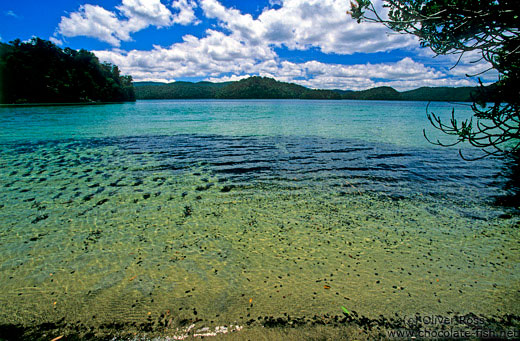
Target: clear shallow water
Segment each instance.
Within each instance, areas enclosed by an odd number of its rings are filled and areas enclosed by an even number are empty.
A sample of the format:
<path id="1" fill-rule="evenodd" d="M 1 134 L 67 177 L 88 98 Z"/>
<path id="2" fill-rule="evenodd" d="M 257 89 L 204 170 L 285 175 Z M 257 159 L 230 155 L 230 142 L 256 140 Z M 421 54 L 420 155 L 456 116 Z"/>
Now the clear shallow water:
<path id="1" fill-rule="evenodd" d="M 425 115 L 425 103 L 304 101 L 160 101 L 131 104 L 81 107 L 0 108 L 0 291 L 0 323 L 36 326 L 46 322 L 82 323 L 95 328 L 112 323 L 140 323 L 165 319 L 173 328 L 189 320 L 201 327 L 263 320 L 265 316 L 303 318 L 341 314 L 341 306 L 370 317 L 438 313 L 475 313 L 487 316 L 518 315 L 519 290 L 518 215 L 509 208 L 495 205 L 496 197 L 512 197 L 517 187 L 515 167 L 506 160 L 488 159 L 475 162 L 461 161 L 456 150 L 434 148 L 425 142 L 421 129 L 429 127 Z M 436 104 L 435 110 L 450 113 L 450 104 Z"/>

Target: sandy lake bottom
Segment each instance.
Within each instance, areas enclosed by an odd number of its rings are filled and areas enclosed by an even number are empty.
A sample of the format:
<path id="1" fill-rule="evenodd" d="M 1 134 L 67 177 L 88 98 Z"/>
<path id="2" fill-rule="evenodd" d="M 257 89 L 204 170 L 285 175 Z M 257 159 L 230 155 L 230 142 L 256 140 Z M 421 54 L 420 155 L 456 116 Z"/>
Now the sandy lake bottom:
<path id="1" fill-rule="evenodd" d="M 248 326 L 337 323 L 338 319 L 371 320 L 401 318 L 418 314 L 448 316 L 471 314 L 499 319 L 520 314 L 519 217 L 511 208 L 495 206 L 493 194 L 503 194 L 504 183 L 496 180 L 496 164 L 490 161 L 479 162 L 478 181 L 465 182 L 475 164 L 461 164 L 457 157 L 442 151 L 433 154 L 415 149 L 397 150 L 385 145 L 315 138 L 257 138 L 181 135 L 56 141 L 6 145 L 1 150 L 0 204 L 0 324 L 34 331 L 53 324 L 62 333 L 86 332 L 102 337 L 103 330 L 124 329 L 130 332 L 179 336 L 193 324 L 192 331 L 221 326 Z"/>

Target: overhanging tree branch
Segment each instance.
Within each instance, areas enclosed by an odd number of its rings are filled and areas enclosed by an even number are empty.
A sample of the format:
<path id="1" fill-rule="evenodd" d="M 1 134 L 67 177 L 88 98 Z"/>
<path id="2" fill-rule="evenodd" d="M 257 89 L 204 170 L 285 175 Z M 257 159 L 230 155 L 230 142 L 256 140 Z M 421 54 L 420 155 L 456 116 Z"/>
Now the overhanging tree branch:
<path id="1" fill-rule="evenodd" d="M 378 12 L 371 0 L 356 0 L 351 3 L 350 15 L 359 22 L 381 23 L 393 31 L 404 34 L 411 34 L 417 36 L 422 47 L 429 47 L 436 55 L 460 55 L 453 68 L 457 67 L 465 52 L 480 51 L 481 58 L 490 64 L 488 71 L 493 69 L 498 72 L 499 81 L 489 87 L 484 87 L 479 78 L 480 90 L 471 107 L 475 117 L 460 122 L 456 120 L 454 110 L 450 122 L 446 123 L 433 113 L 428 112 L 427 116 L 433 126 L 455 140 L 451 142 L 431 141 L 423 131 L 426 138 L 430 143 L 442 146 L 453 146 L 465 142 L 484 151 L 484 156 L 509 154 L 520 151 L 520 21 L 517 0 L 384 0 L 383 8 L 388 9 L 388 14 L 384 16 Z"/>

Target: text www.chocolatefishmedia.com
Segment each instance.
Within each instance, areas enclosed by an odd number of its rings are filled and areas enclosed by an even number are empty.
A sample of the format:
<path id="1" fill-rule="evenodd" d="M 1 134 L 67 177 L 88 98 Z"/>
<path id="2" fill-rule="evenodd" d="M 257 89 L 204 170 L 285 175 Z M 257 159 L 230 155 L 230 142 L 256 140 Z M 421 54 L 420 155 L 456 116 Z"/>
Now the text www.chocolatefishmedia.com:
<path id="1" fill-rule="evenodd" d="M 508 330 L 501 330 L 479 329 L 472 330 L 464 329 L 453 329 L 435 330 L 421 329 L 417 330 L 403 329 L 398 329 L 394 330 L 389 330 L 386 335 L 391 338 L 451 338 L 455 339 L 460 338 L 460 339 L 475 338 L 513 338 L 515 339 L 520 338 L 520 330 L 516 330 L 512 329 Z"/>

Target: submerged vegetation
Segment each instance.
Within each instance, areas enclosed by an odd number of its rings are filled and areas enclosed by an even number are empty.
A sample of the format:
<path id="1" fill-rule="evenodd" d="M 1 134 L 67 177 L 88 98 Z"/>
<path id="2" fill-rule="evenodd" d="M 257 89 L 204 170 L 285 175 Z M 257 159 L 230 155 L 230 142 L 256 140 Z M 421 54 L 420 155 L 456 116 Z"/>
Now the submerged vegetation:
<path id="1" fill-rule="evenodd" d="M 472 87 L 452 88 L 447 87 L 433 88 L 425 87 L 409 91 L 400 92 L 390 87 L 381 87 L 360 91 L 338 90 L 315 90 L 291 83 L 280 82 L 270 78 L 260 77 L 251 77 L 240 81 L 219 83 L 203 82 L 194 83 L 188 82 L 159 83 L 143 82 L 136 82 L 135 86 L 137 99 L 329 99 L 376 100 L 434 101 L 447 101 L 470 102 L 477 93 L 477 89 Z"/>
<path id="2" fill-rule="evenodd" d="M 134 101 L 135 97 L 131 76 L 121 76 L 118 66 L 107 63 L 101 63 L 94 54 L 83 49 L 78 51 L 68 48 L 62 49 L 51 42 L 36 37 L 27 42 L 22 42 L 18 39 L 13 41 L 8 44 L 0 43 L 0 103 L 11 104 L 34 103 L 66 103 L 89 102 L 111 102 Z"/>

